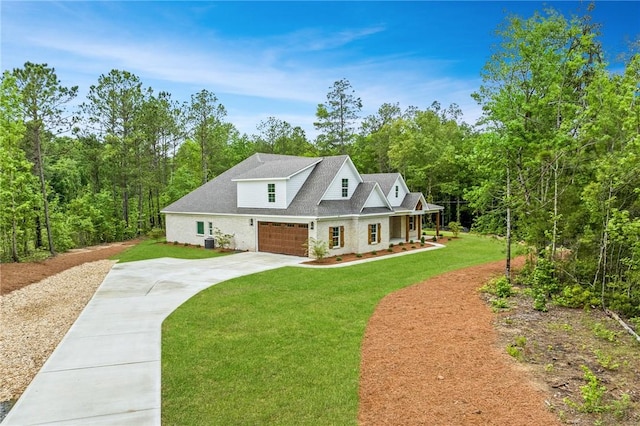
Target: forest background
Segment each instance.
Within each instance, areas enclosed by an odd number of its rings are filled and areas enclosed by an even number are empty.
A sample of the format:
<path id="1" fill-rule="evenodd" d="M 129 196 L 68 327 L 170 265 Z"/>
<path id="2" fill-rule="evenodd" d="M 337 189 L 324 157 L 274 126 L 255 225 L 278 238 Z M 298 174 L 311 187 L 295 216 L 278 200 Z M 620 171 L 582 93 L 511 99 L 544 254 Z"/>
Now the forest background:
<path id="1" fill-rule="evenodd" d="M 162 208 L 256 152 L 311 156 L 349 154 L 361 173 L 401 172 L 412 191 L 422 191 L 430 202 L 445 205 L 444 223 L 456 222 L 480 232 L 506 237 L 507 254 L 514 240 L 528 249 L 537 262 L 529 275 L 540 310 L 550 298 L 569 306 L 605 305 L 631 318 L 640 316 L 640 55 L 633 43 L 624 59 L 624 70 L 611 73 L 599 37 L 599 27 L 587 15 L 566 17 L 552 9 L 528 18 L 509 16 L 497 31 L 499 42 L 481 73 L 483 82 L 473 97 L 483 109 L 483 117 L 474 127 L 462 122 L 458 105 L 444 107 L 435 100 L 428 109 L 403 108 L 392 102 L 381 105 L 376 114 L 361 117 L 362 102 L 347 79 L 336 80 L 316 112 L 317 137 L 310 141 L 303 130 L 273 116 L 258 124 L 256 135 L 241 134 L 226 118 L 226 110 L 214 93 L 204 88 L 182 104 L 172 99 L 172 94 L 147 87 L 138 76 L 124 70 L 112 70 L 100 76 L 78 109 L 67 106 L 77 97 L 78 87 L 62 87 L 53 66 L 26 62 L 22 68 L 3 71 L 0 96 L 0 257 L 3 262 L 27 260 L 41 253 L 51 255 L 76 247 L 134 238 L 163 229 Z"/>

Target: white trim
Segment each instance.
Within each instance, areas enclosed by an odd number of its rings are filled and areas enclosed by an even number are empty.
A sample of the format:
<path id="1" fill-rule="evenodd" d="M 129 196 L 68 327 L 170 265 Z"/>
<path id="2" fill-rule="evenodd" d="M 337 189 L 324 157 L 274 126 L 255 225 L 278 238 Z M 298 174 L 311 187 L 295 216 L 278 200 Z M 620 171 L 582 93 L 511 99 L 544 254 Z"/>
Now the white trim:
<path id="1" fill-rule="evenodd" d="M 319 205 L 321 201 L 323 201 L 327 195 L 328 191 L 333 187 L 337 179 L 342 179 L 340 172 L 344 167 L 348 163 L 353 172 L 357 179 L 357 184 L 364 182 L 360 174 L 348 155 L 344 161 L 323 193 L 316 204 Z M 353 191 L 349 190 L 352 195 L 358 185 L 355 185 Z M 350 199 L 351 197 L 346 198 Z"/>
<path id="2" fill-rule="evenodd" d="M 360 211 L 361 214 L 362 212 L 372 195 L 374 191 L 378 191 L 378 193 L 385 202 L 387 208 L 388 208 L 392 211 L 389 213 L 393 213 L 393 207 L 389 201 L 389 200 L 382 190 L 380 186 L 377 182 L 374 182 L 374 186 L 373 190 L 368 196 Z"/>

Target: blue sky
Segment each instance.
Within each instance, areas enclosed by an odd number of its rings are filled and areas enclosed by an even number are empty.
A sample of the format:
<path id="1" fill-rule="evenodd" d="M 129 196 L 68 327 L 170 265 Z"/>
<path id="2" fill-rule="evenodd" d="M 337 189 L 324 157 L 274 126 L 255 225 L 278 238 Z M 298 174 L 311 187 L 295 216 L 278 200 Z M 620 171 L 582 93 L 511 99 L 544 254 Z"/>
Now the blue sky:
<path id="1" fill-rule="evenodd" d="M 404 2 L 264 2 L 44 1 L 1 0 L 1 58 L 2 71 L 20 67 L 27 61 L 50 64 L 65 86 L 79 85 L 80 95 L 76 103 L 83 102 L 90 85 L 112 69 L 127 70 L 139 76 L 145 85 L 156 92 L 168 90 L 177 101 L 188 101 L 192 94 L 204 88 L 215 93 L 228 112 L 227 118 L 243 133 L 257 133 L 256 125 L 271 115 L 302 127 L 312 139 L 316 135 L 313 124 L 317 104 L 323 102 L 334 81 L 347 77 L 364 105 L 362 116 L 373 114 L 383 102 L 399 103 L 403 109 L 411 105 L 424 109 L 437 100 L 444 106 L 454 102 L 462 108 L 465 121 L 472 123 L 480 116 L 480 108 L 469 96 L 481 83 L 480 72 L 497 40 L 493 33 L 509 12 L 527 17 L 549 5 L 568 15 L 586 10 L 587 2 L 494 1 Z M 640 2 L 597 1 L 593 19 L 602 25 L 602 41 L 612 63 L 617 54 L 628 50 L 627 42 L 640 37 Z"/>

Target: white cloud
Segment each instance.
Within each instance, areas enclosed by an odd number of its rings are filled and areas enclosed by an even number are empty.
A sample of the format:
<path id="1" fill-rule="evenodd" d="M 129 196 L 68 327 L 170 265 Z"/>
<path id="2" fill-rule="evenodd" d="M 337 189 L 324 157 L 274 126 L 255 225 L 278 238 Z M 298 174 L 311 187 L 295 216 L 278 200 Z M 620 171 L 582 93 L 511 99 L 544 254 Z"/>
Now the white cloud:
<path id="1" fill-rule="evenodd" d="M 184 92 L 186 87 L 211 90 L 229 110 L 229 118 L 241 132 L 252 134 L 259 121 L 274 116 L 304 128 L 310 138 L 315 136 L 313 125 L 316 104 L 325 102 L 327 93 L 334 81 L 347 77 L 364 104 L 363 116 L 375 113 L 381 104 L 398 102 L 404 108 L 413 105 L 423 109 L 436 100 L 445 105 L 456 101 L 462 108 L 466 119 L 473 118 L 478 109 L 468 98 L 479 82 L 462 80 L 446 76 L 451 62 L 443 60 L 429 60 L 412 58 L 409 53 L 399 53 L 393 56 L 345 58 L 344 51 L 353 42 L 385 32 L 383 25 L 327 32 L 313 28 L 261 39 L 244 38 L 231 40 L 209 33 L 199 41 L 178 37 L 175 33 L 144 40 L 133 38 L 130 32 L 114 27 L 105 27 L 96 32 L 79 32 L 72 24 L 64 28 L 41 26 L 19 28 L 18 22 L 10 27 L 12 48 L 15 55 L 17 43 L 23 52 L 44 52 L 42 58 L 62 74 L 80 76 L 83 80 L 64 84 L 93 85 L 100 74 L 106 74 L 113 68 L 126 70 L 138 75 L 145 84 L 153 83 L 154 90 L 170 91 L 177 100 L 189 100 L 185 97 L 176 97 L 176 92 Z M 83 29 L 92 21 L 96 25 L 107 25 L 90 19 L 82 24 Z M 341 51 L 339 62 L 332 54 Z M 18 66 L 30 57 L 25 57 Z"/>

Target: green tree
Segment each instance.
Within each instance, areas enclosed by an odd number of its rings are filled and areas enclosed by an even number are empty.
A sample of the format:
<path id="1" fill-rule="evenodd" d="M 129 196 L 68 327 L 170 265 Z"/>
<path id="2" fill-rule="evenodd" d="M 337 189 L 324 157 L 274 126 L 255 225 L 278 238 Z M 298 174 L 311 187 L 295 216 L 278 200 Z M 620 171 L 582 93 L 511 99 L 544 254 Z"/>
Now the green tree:
<path id="1" fill-rule="evenodd" d="M 177 200 L 190 192 L 202 184 L 199 168 L 201 159 L 200 146 L 197 142 L 190 139 L 181 144 L 174 159 L 175 167 L 175 171 L 171 176 L 169 183 L 165 190 L 162 200 L 163 204 L 167 205 Z"/>
<path id="2" fill-rule="evenodd" d="M 355 138 L 355 125 L 362 107 L 362 103 L 360 98 L 355 96 L 355 92 L 347 79 L 342 79 L 335 82 L 327 95 L 327 102 L 317 105 L 316 116 L 317 120 L 314 124 L 315 128 L 322 133 L 317 138 L 316 143 L 322 154 L 347 154 Z"/>
<path id="3" fill-rule="evenodd" d="M 586 90 L 586 103 L 585 118 L 580 135 L 585 147 L 584 170 L 590 177 L 581 194 L 584 205 L 580 215 L 574 215 L 574 222 L 580 223 L 582 235 L 575 245 L 580 268 L 573 268 L 572 272 L 599 289 L 603 305 L 611 305 L 629 315 L 640 315 L 640 257 L 638 242 L 640 238 L 640 119 L 640 86 L 640 54 L 630 57 L 623 74 L 613 75 L 600 69 Z"/>
<path id="4" fill-rule="evenodd" d="M 141 135 L 144 141 L 140 148 L 145 152 L 138 164 L 139 168 L 138 227 L 142 230 L 146 230 L 150 227 L 162 227 L 162 217 L 159 211 L 162 207 L 160 197 L 170 178 L 172 167 L 171 157 L 175 154 L 176 149 L 183 136 L 183 130 L 180 125 L 183 112 L 176 102 L 171 99 L 171 95 L 166 92 L 161 92 L 156 96 L 152 95 L 142 104 L 139 125 Z"/>
<path id="5" fill-rule="evenodd" d="M 49 200 L 47 194 L 47 183 L 45 179 L 45 166 L 46 158 L 45 143 L 50 134 L 54 134 L 70 130 L 73 123 L 73 119 L 66 115 L 64 106 L 76 97 L 78 88 L 75 86 L 70 88 L 62 86 L 54 70 L 45 64 L 36 64 L 28 62 L 20 69 L 14 69 L 12 73 L 21 92 L 23 115 L 26 125 L 25 139 L 35 167 L 35 173 L 39 179 L 48 241 L 48 249 L 52 255 L 57 254 L 53 242 L 51 219 L 49 209 Z M 37 229 L 36 235 L 38 247 L 40 235 L 39 229 Z"/>
<path id="6" fill-rule="evenodd" d="M 150 90 L 144 90 L 140 78 L 130 72 L 113 69 L 108 74 L 99 76 L 97 84 L 90 87 L 86 102 L 80 106 L 86 118 L 89 131 L 102 144 L 101 153 L 104 174 L 101 185 L 109 185 L 115 204 L 120 204 L 119 215 L 125 225 L 127 235 L 132 236 L 138 231 L 130 227 L 131 211 L 131 196 L 140 190 L 139 183 L 139 166 L 144 154 L 142 146 L 144 140 L 140 130 L 140 116 L 143 104 L 150 94 Z"/>
<path id="7" fill-rule="evenodd" d="M 24 151 L 19 147 L 25 132 L 25 127 L 22 114 L 20 94 L 15 78 L 10 73 L 4 72 L 0 81 L 0 239 L 2 243 L 2 259 L 8 258 L 17 262 L 20 258 L 19 246 L 26 245 L 26 238 L 27 230 L 24 225 L 29 219 L 36 201 L 35 185 L 34 178 L 32 174 L 33 164 L 27 160 Z"/>
<path id="8" fill-rule="evenodd" d="M 230 129 L 223 121 L 226 116 L 226 110 L 223 105 L 218 102 L 218 98 L 213 93 L 203 89 L 199 92 L 191 96 L 191 101 L 187 108 L 187 124 L 188 126 L 187 135 L 199 144 L 201 157 L 200 161 L 201 179 L 201 183 L 203 184 L 216 175 L 216 163 L 220 161 L 224 156 Z"/>
<path id="9" fill-rule="evenodd" d="M 353 158 L 359 169 L 366 173 L 385 173 L 393 171 L 388 155 L 392 140 L 398 136 L 393 131 L 398 128 L 393 126 L 394 122 L 402 117 L 402 113 L 398 104 L 385 103 L 381 105 L 376 114 L 365 117 L 362 122 L 361 127 L 360 134 L 357 138 L 353 150 Z"/>
<path id="10" fill-rule="evenodd" d="M 499 136 L 488 140 L 499 142 L 487 158 L 493 161 L 500 157 L 506 161 L 503 185 L 507 193 L 506 211 L 523 238 L 538 250 L 540 254 L 546 253 L 549 259 L 553 258 L 561 235 L 564 217 L 563 212 L 575 208 L 576 187 L 570 184 L 574 181 L 580 147 L 575 136 L 579 131 L 584 92 L 600 65 L 600 48 L 595 39 L 596 28 L 590 23 L 588 18 L 567 20 L 555 11 L 549 9 L 544 16 L 537 14 L 526 20 L 516 16 L 510 16 L 498 34 L 502 41 L 483 70 L 483 84 L 474 97 L 483 106 L 486 126 Z M 511 226 L 507 225 L 507 234 L 511 233 Z"/>
<path id="11" fill-rule="evenodd" d="M 452 144 L 459 145 L 463 134 L 461 128 L 456 121 L 457 115 L 451 115 L 450 111 L 456 111 L 455 107 L 449 111 L 441 111 L 438 104 L 434 103 L 434 108 L 416 112 L 411 118 L 396 120 L 393 124 L 393 137 L 389 150 L 389 159 L 392 167 L 404 175 L 410 187 L 425 193 L 427 200 L 432 202 L 440 193 L 440 185 L 449 179 L 447 172 L 442 166 L 443 153 L 448 145 Z"/>
<path id="12" fill-rule="evenodd" d="M 262 152 L 287 155 L 304 155 L 313 152 L 313 148 L 306 138 L 304 131 L 299 127 L 294 127 L 286 121 L 278 119 L 274 117 L 270 117 L 265 121 L 261 121 L 257 126 L 259 133 L 255 138 L 256 148 L 258 152 Z"/>

